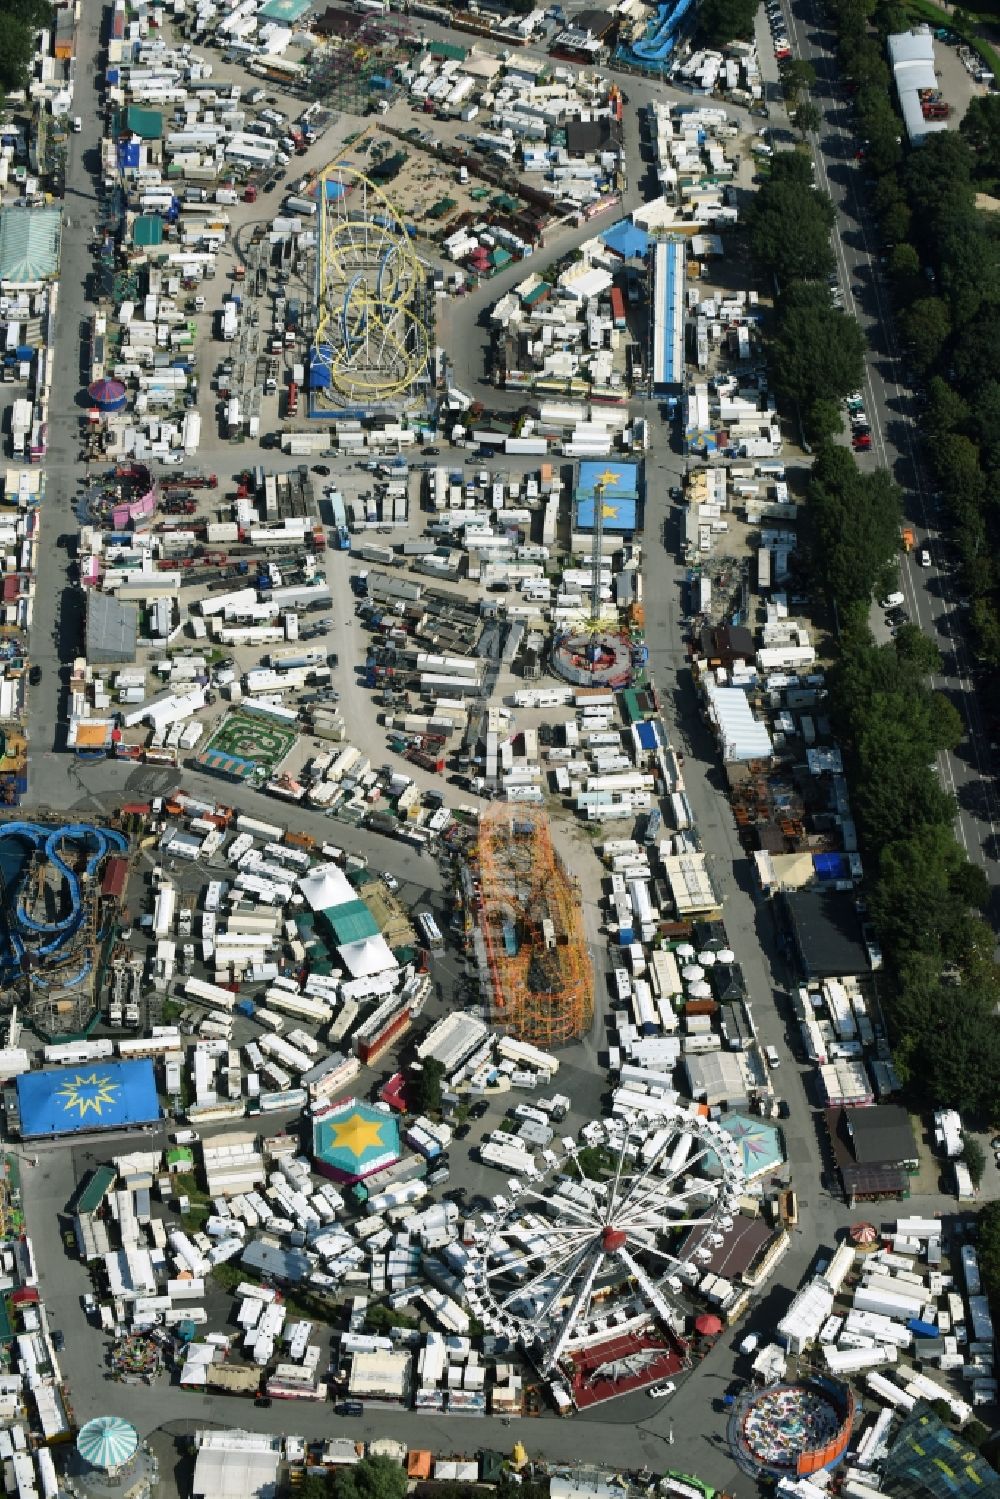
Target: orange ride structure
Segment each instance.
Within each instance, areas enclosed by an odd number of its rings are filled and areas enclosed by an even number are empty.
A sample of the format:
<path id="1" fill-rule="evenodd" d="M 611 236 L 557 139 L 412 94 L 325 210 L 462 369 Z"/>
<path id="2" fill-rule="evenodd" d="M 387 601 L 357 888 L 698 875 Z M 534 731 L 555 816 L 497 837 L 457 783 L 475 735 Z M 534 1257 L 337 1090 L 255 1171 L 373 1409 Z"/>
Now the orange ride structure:
<path id="1" fill-rule="evenodd" d="M 500 805 L 485 813 L 480 820 L 477 856 L 479 882 L 478 923 L 486 972 L 481 975 L 494 1024 L 515 1038 L 547 1050 L 579 1039 L 589 1030 L 594 1014 L 594 977 L 583 928 L 579 885 L 565 868 L 553 846 L 547 816 L 542 810 L 521 805 Z"/>

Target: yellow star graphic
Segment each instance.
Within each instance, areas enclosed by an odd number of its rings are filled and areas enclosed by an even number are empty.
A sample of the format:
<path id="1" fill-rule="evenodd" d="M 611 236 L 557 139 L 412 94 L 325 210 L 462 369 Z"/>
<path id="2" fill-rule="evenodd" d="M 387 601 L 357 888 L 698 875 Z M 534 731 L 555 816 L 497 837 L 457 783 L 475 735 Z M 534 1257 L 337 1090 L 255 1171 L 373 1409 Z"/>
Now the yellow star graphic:
<path id="1" fill-rule="evenodd" d="M 618 507 L 614 505 L 602 504 L 602 514 L 604 518 L 616 518 L 618 514 Z"/>
<path id="2" fill-rule="evenodd" d="M 330 1145 L 334 1148 L 343 1148 L 350 1152 L 356 1159 L 360 1159 L 369 1148 L 381 1146 L 385 1143 L 382 1134 L 383 1126 L 374 1120 L 365 1118 L 357 1111 L 342 1120 L 330 1125 Z"/>
<path id="3" fill-rule="evenodd" d="M 114 1105 L 115 1095 L 121 1085 L 112 1082 L 111 1078 L 107 1076 L 100 1077 L 95 1072 L 88 1075 L 78 1074 L 56 1092 L 56 1096 L 64 1099 L 64 1111 L 69 1112 L 77 1108 L 82 1119 L 90 1110 L 101 1118 L 103 1104 Z"/>
<path id="4" fill-rule="evenodd" d="M 621 478 L 620 474 L 610 470 L 607 470 L 598 476 L 597 481 L 598 485 L 608 486 L 617 485 Z"/>

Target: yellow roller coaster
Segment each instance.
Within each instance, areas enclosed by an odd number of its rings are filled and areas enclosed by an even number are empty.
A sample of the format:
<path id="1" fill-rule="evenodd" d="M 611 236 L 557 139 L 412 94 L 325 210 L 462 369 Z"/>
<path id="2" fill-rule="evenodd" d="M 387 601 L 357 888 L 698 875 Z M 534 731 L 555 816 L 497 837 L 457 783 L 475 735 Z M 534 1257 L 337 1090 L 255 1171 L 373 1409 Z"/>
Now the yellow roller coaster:
<path id="1" fill-rule="evenodd" d="M 339 164 L 332 164 L 318 177 L 319 227 L 316 266 L 317 326 L 314 340 L 312 385 L 314 390 L 326 384 L 330 398 L 338 404 L 371 405 L 413 399 L 426 373 L 431 339 L 418 309 L 427 276 L 414 252 L 404 225 L 388 198 L 361 171 Z"/>

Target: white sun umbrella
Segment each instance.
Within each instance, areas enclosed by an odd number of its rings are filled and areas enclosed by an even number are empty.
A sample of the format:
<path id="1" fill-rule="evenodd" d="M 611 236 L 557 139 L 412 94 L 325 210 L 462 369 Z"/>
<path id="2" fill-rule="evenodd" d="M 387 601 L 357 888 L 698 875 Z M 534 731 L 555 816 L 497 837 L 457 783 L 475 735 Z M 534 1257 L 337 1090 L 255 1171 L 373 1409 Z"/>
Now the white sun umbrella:
<path id="1" fill-rule="evenodd" d="M 701 978 L 689 985 L 689 994 L 692 998 L 701 999 L 711 997 L 711 986 Z"/>
<path id="2" fill-rule="evenodd" d="M 698 960 L 704 967 L 711 967 L 717 962 L 717 953 L 713 950 L 707 950 L 699 954 Z"/>
<path id="3" fill-rule="evenodd" d="M 729 964 L 735 961 L 735 954 L 733 950 L 727 948 L 719 949 L 715 959 L 720 963 Z"/>
<path id="4" fill-rule="evenodd" d="M 678 945 L 675 951 L 676 956 L 682 959 L 690 959 L 694 958 L 696 950 L 690 942 L 685 942 Z"/>
<path id="5" fill-rule="evenodd" d="M 685 966 L 682 970 L 682 976 L 685 981 L 696 981 L 704 978 L 704 969 L 698 964 L 692 963 Z"/>

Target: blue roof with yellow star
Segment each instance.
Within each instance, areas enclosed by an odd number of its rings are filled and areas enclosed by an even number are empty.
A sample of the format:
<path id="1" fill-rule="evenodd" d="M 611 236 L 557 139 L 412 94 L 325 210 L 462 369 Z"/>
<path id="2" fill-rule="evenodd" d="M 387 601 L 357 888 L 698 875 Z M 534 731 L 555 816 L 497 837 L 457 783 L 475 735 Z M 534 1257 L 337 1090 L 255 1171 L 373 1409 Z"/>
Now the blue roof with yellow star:
<path id="1" fill-rule="evenodd" d="M 593 530 L 595 523 L 595 508 L 599 494 L 602 503 L 604 531 L 619 533 L 633 533 L 637 526 L 638 490 L 638 465 L 609 459 L 580 463 L 578 483 L 575 492 L 575 529 L 582 531 Z"/>
<path id="2" fill-rule="evenodd" d="M 23 1074 L 16 1079 L 22 1138 L 26 1139 L 52 1137 L 115 1128 L 122 1129 L 155 1121 L 160 1115 L 153 1064 L 149 1059 L 120 1062 L 102 1060 Z"/>
<path id="3" fill-rule="evenodd" d="M 342 1181 L 355 1182 L 390 1164 L 399 1158 L 401 1152 L 398 1124 L 392 1115 L 366 1102 L 351 1098 L 335 1105 L 332 1110 L 315 1120 L 313 1131 L 313 1155 L 316 1168 Z"/>

